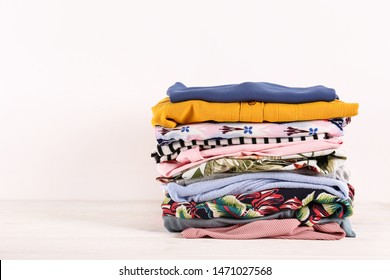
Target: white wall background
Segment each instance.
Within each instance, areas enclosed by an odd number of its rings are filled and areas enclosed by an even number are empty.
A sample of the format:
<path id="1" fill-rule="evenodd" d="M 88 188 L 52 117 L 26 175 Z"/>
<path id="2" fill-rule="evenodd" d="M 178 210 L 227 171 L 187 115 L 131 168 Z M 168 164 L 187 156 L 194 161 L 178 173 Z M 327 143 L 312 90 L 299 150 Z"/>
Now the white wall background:
<path id="1" fill-rule="evenodd" d="M 249 81 L 267 81 L 290 86 L 310 86 L 320 84 L 335 88 L 343 101 L 360 103 L 360 113 L 347 129 L 344 148 L 350 153 L 349 165 L 358 200 L 370 200 L 389 201 L 390 187 L 387 180 L 389 171 L 388 125 L 390 57 L 390 11 L 388 1 L 192 1 L 66 0 L 38 0 L 34 1 L 0 0 L 0 199 L 161 199 L 159 184 L 153 180 L 156 175 L 155 166 L 149 155 L 154 146 L 150 107 L 165 96 L 166 88 L 178 80 L 190 86 L 200 86 Z"/>

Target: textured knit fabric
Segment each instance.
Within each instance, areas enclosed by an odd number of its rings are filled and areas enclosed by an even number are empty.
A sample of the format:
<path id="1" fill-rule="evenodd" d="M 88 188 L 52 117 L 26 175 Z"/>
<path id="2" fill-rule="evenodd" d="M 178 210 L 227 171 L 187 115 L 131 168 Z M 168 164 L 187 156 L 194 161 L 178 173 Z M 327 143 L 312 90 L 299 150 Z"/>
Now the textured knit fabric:
<path id="1" fill-rule="evenodd" d="M 188 228 L 211 228 L 226 227 L 234 225 L 241 225 L 261 220 L 282 219 L 295 218 L 295 211 L 291 210 L 288 210 L 262 217 L 244 220 L 243 219 L 221 218 L 210 219 L 206 220 L 200 219 L 186 219 L 178 218 L 171 216 L 163 216 L 164 225 L 167 230 L 171 232 L 180 232 Z M 334 223 L 338 223 L 345 233 L 347 237 L 356 237 L 355 233 L 352 229 L 351 224 L 348 218 L 338 219 L 340 218 L 322 218 L 317 224 Z"/>
<path id="2" fill-rule="evenodd" d="M 294 189 L 275 189 L 277 188 L 249 194 L 227 195 L 216 199 L 201 203 L 189 202 L 174 202 L 167 193 L 162 205 L 163 215 L 174 216 L 179 218 L 196 219 L 210 219 L 222 217 L 241 219 L 250 219 L 265 216 L 286 210 L 296 210 L 296 218 L 308 226 L 315 224 L 324 217 L 334 217 L 343 218 L 351 216 L 353 211 L 352 198 L 345 200 L 322 190 L 304 189 L 306 188 Z M 353 189 L 351 189 L 351 195 L 353 195 Z"/>
<path id="3" fill-rule="evenodd" d="M 206 181 L 196 183 L 186 186 L 182 186 L 175 183 L 169 183 L 164 185 L 164 189 L 168 192 L 170 197 L 177 202 L 189 202 L 193 201 L 197 203 L 215 199 L 226 195 L 258 192 L 274 188 L 282 189 L 287 188 L 292 190 L 301 188 L 325 191 L 340 198 L 348 200 L 349 190 L 347 183 L 338 180 L 320 176 L 310 176 L 287 172 L 262 172 L 254 173 L 244 174 L 226 178 Z"/>
<path id="4" fill-rule="evenodd" d="M 296 214 L 294 210 L 290 210 L 286 209 L 288 210 L 278 212 L 264 216 L 251 219 L 243 219 L 225 218 L 223 217 L 211 219 L 192 219 L 178 218 L 174 216 L 162 216 L 164 225 L 167 230 L 171 232 L 180 232 L 188 228 L 206 228 L 225 227 L 240 224 L 246 224 L 251 222 L 260 220 L 281 219 L 295 218 Z"/>
<path id="5" fill-rule="evenodd" d="M 183 179 L 187 182 L 207 177 L 218 174 L 247 173 L 271 171 L 295 171 L 305 169 L 310 170 L 311 175 L 315 175 L 315 173 L 326 175 L 332 175 L 330 177 L 348 182 L 349 178 L 349 171 L 344 169 L 343 172 L 339 172 L 339 168 L 345 168 L 344 165 L 346 157 L 339 149 L 335 151 L 321 156 L 315 156 L 314 152 L 310 154 L 300 154 L 295 158 L 290 157 L 285 159 L 283 157 L 277 158 L 269 158 L 265 157 L 261 158 L 221 158 L 207 161 L 185 171 L 172 178 L 160 177 L 157 179 L 164 183 L 172 182 L 174 181 L 182 186 L 183 183 L 176 182 Z M 183 185 L 187 185 L 190 183 L 186 183 Z"/>
<path id="6" fill-rule="evenodd" d="M 226 178 L 253 172 L 236 172 L 232 173 L 228 172 L 229 173 L 223 172 L 225 173 L 218 173 L 210 175 L 203 177 L 196 177 L 197 174 L 193 174 L 195 177 L 187 179 L 177 179 L 162 177 L 157 177 L 156 180 L 166 184 L 172 182 L 174 182 L 182 186 L 186 186 L 192 184 L 210 180 Z M 349 184 L 350 172 L 345 165 L 341 165 L 334 173 L 324 174 L 320 175 L 325 177 L 339 180 Z M 299 174 L 311 176 L 315 176 L 319 174 L 317 170 L 311 170 L 312 167 L 309 161 L 308 165 L 300 167 L 298 165 L 297 169 L 287 171 L 289 172 L 293 172 Z M 273 172 L 278 170 L 264 170 L 258 172 Z M 285 171 L 287 170 L 282 169 L 279 171 Z M 312 166 L 313 168 L 318 168 L 316 167 Z"/>
<path id="7" fill-rule="evenodd" d="M 269 220 L 257 221 L 242 225 L 236 225 L 228 227 L 214 228 L 202 229 L 204 228 L 190 228 L 186 229 L 182 232 L 182 236 L 186 238 L 200 238 L 207 237 L 221 239 L 238 239 L 242 240 L 249 239 L 272 238 L 279 239 L 293 239 L 316 240 L 338 240 L 342 238 L 346 235 L 343 229 L 337 223 L 319 224 L 314 225 L 313 227 L 301 226 L 299 220 L 295 219 L 278 219 L 276 220 Z"/>
<path id="8" fill-rule="evenodd" d="M 321 101 L 297 104 L 272 103 L 252 102 L 243 102 L 223 103 L 209 102 L 197 100 L 186 101 L 177 103 L 170 103 L 168 96 L 152 108 L 153 114 L 152 123 L 153 127 L 157 125 L 169 128 L 175 127 L 179 124 L 184 124 L 204 122 L 208 121 L 225 122 L 287 122 L 309 120 L 319 120 L 344 117 L 349 117 L 357 115 L 358 111 L 358 103 L 346 103 L 339 100 L 328 102 Z"/>
<path id="9" fill-rule="evenodd" d="M 303 103 L 317 101 L 332 101 L 338 98 L 334 89 L 325 87 L 321 85 L 309 87 L 288 87 L 276 84 L 264 82 L 246 82 L 239 84 L 233 84 L 216 86 L 202 87 L 187 87 L 183 84 L 177 81 L 175 84 L 168 88 L 167 93 L 171 102 L 179 102 L 198 99 L 213 102 L 231 102 L 252 101 L 256 101 L 280 103 Z"/>
<path id="10" fill-rule="evenodd" d="M 311 136 L 292 137 L 264 138 L 247 138 L 245 137 L 226 139 L 194 140 L 186 142 L 182 141 L 178 141 L 171 143 L 167 145 L 157 145 L 157 150 L 151 153 L 151 157 L 153 157 L 157 163 L 168 161 L 175 159 L 181 152 L 199 147 L 199 150 L 203 150 L 212 149 L 220 147 L 224 147 L 234 145 L 257 144 L 271 144 L 284 143 L 295 142 L 310 141 L 322 139 L 328 139 L 327 134 L 315 134 Z"/>
<path id="11" fill-rule="evenodd" d="M 171 177 L 209 160 L 226 157 L 253 156 L 272 157 L 276 158 L 278 157 L 287 156 L 296 157 L 296 154 L 338 149 L 342 143 L 341 139 L 335 138 L 306 142 L 295 142 L 275 144 L 265 144 L 243 145 L 239 145 L 223 147 L 201 151 L 197 148 L 185 151 L 179 154 L 175 160 L 157 164 L 157 169 L 161 176 L 167 177 Z"/>
<path id="12" fill-rule="evenodd" d="M 316 134 L 326 134 L 330 137 L 336 137 L 343 136 L 343 128 L 351 122 L 351 118 L 338 118 L 340 119 L 306 121 L 282 123 L 201 123 L 181 125 L 174 128 L 167 128 L 159 126 L 155 126 L 155 134 L 157 141 L 160 145 L 165 145 L 172 142 L 181 141 L 187 142 L 194 140 L 217 139 L 225 139 L 245 137 L 260 138 L 295 137 L 308 136 L 312 136 Z"/>

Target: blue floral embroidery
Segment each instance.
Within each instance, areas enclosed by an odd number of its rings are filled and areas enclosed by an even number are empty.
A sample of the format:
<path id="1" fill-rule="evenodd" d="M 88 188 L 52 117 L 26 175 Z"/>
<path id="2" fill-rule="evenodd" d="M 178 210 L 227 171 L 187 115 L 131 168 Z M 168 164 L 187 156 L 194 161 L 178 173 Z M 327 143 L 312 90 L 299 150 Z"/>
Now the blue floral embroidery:
<path id="1" fill-rule="evenodd" d="M 181 132 L 189 132 L 189 126 L 184 126 L 186 127 L 182 127 Z"/>
<path id="2" fill-rule="evenodd" d="M 246 127 L 248 126 L 244 126 L 244 134 L 248 134 L 246 133 L 252 134 L 252 126 Z"/>
<path id="3" fill-rule="evenodd" d="M 316 135 L 318 130 L 318 128 L 314 128 L 313 130 L 313 128 L 309 128 L 309 135 Z"/>

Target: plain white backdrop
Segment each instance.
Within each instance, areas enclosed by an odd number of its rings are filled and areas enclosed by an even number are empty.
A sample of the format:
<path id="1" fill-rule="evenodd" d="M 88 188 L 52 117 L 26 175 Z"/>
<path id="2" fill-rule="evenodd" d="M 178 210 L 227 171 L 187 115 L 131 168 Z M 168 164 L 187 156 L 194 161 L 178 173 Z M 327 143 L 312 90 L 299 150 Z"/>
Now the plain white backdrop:
<path id="1" fill-rule="evenodd" d="M 152 106 L 165 96 L 166 89 L 177 80 L 189 86 L 201 86 L 250 81 L 267 81 L 289 86 L 309 86 L 321 84 L 335 89 L 343 101 L 360 103 L 359 114 L 346 129 L 344 149 L 349 153 L 348 165 L 352 174 L 351 183 L 355 186 L 358 200 L 389 202 L 390 191 L 387 161 L 390 157 L 388 145 L 390 50 L 390 11 L 388 1 L 191 1 L 67 0 L 38 0 L 34 1 L 0 0 L 0 199 L 43 200 L 162 199 L 159 185 L 154 179 L 157 173 L 150 155 L 155 143 L 152 127 L 150 123 Z"/>

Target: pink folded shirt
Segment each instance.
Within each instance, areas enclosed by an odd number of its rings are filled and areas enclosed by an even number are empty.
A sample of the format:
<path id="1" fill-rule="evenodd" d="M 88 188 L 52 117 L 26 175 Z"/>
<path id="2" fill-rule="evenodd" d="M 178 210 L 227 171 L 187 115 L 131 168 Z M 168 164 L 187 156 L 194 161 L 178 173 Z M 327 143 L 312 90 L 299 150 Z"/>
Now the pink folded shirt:
<path id="1" fill-rule="evenodd" d="M 174 162 L 165 162 L 157 164 L 157 170 L 162 176 L 169 177 L 188 169 L 208 160 L 224 157 L 241 156 L 253 155 L 262 156 L 283 156 L 301 153 L 318 151 L 332 149 L 336 149 L 340 147 L 342 143 L 341 138 L 330 138 L 332 139 L 327 139 L 311 141 L 295 142 L 271 144 L 250 144 L 229 146 L 205 150 L 201 150 L 198 148 L 191 149 L 180 153 Z"/>
<path id="2" fill-rule="evenodd" d="M 186 238 L 201 238 L 206 237 L 220 239 L 241 239 L 239 240 L 252 239 L 270 238 L 281 239 L 293 239 L 316 240 L 338 240 L 344 238 L 346 235 L 345 231 L 335 222 L 324 224 L 316 224 L 312 227 L 302 226 L 299 220 L 295 219 L 276 219 L 274 220 L 262 220 L 244 224 L 234 225 L 229 227 L 209 228 L 189 228 L 182 231 L 182 236 Z"/>

